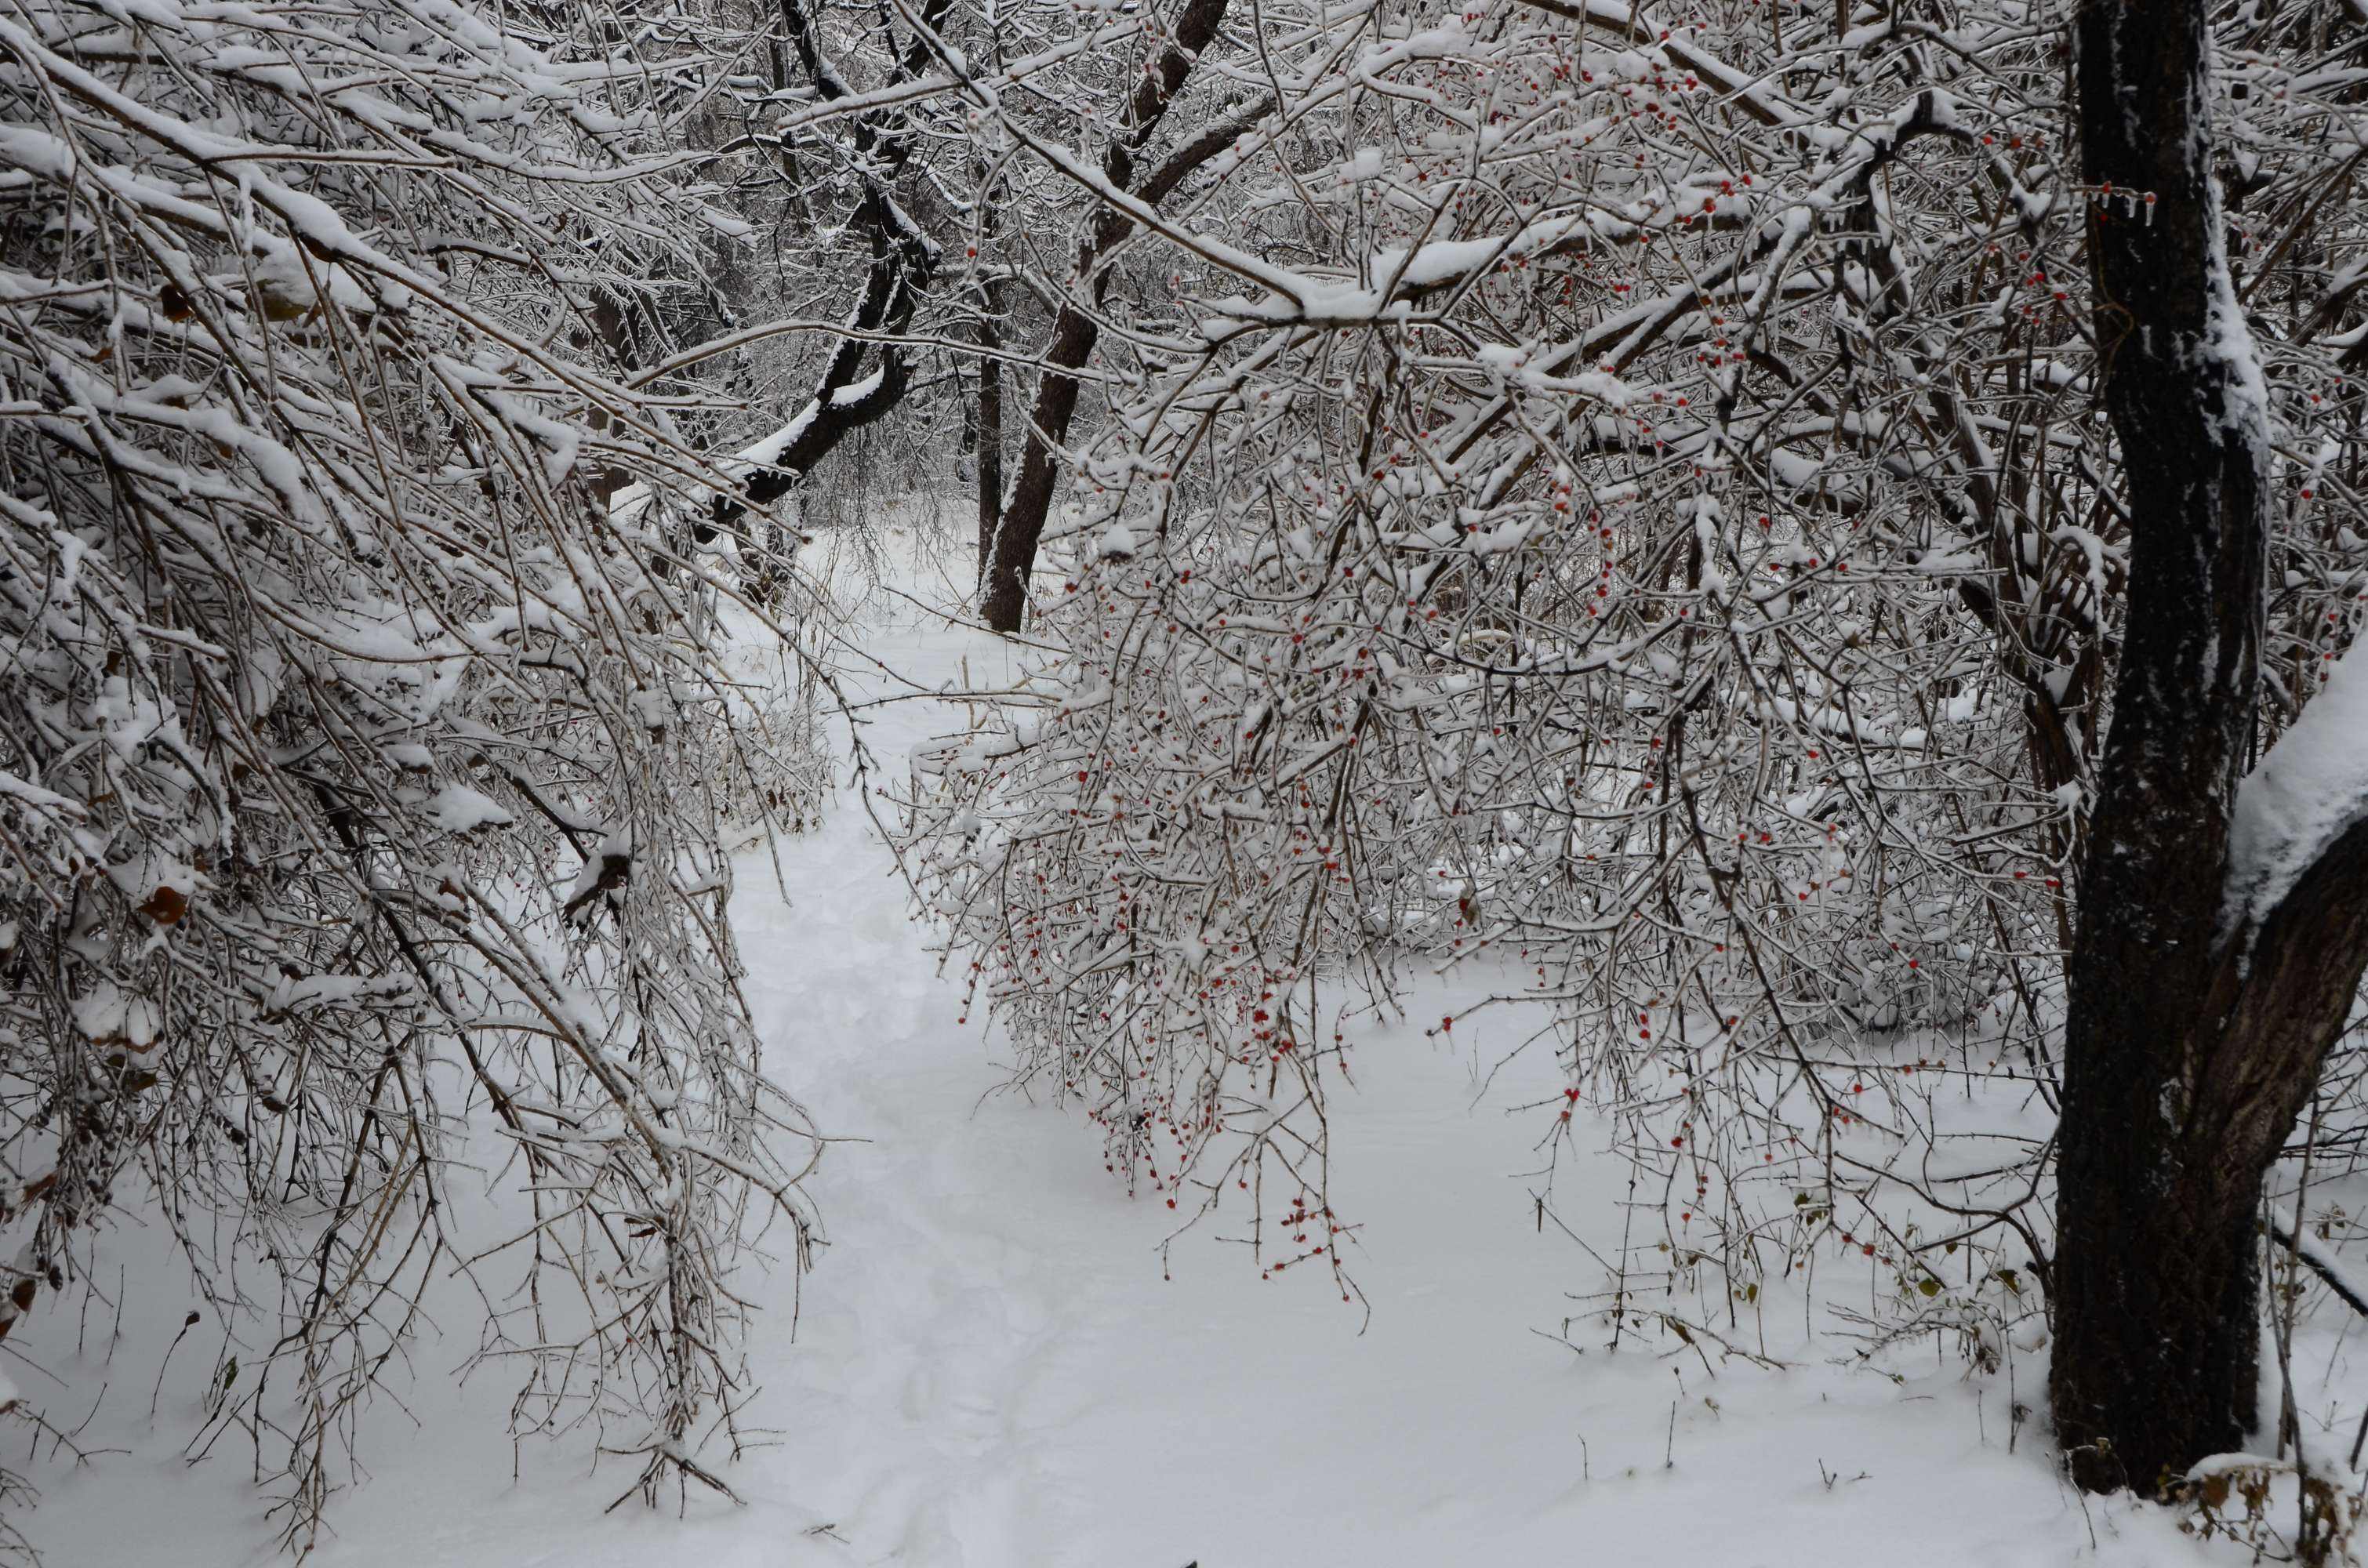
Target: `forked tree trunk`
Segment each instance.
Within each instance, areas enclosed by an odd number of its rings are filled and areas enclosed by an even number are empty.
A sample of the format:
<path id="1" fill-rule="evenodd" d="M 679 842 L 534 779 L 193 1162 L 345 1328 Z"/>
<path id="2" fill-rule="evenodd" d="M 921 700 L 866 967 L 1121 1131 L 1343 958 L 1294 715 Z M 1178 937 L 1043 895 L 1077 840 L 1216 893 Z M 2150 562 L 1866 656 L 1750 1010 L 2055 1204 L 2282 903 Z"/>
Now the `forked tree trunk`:
<path id="1" fill-rule="evenodd" d="M 2264 1178 L 2344 1020 L 2368 954 L 2368 825 L 2357 822 L 2315 844 L 2297 874 L 2248 896 L 2260 846 L 2238 845 L 2232 872 L 2232 826 L 2255 720 L 2267 560 L 2270 443 L 2266 392 L 2230 278 L 2212 167 L 2207 17 L 2200 0 L 2082 0 L 2076 22 L 2083 179 L 2112 196 L 2089 205 L 2089 241 L 2105 402 L 2122 447 L 2133 539 L 2125 627 L 2082 875 L 2070 983 L 2058 1165 L 2058 1245 L 2049 1281 L 2056 1323 L 2050 1388 L 2057 1434 L 2082 1487 L 2155 1491 L 2205 1456 L 2238 1447 L 2254 1422 L 2259 1346 L 2259 1212 Z"/>
<path id="2" fill-rule="evenodd" d="M 1072 301 L 1059 310 L 1046 350 L 1011 496 L 999 516 L 982 566 L 981 615 L 990 630 L 1008 633 L 1020 630 L 1027 589 L 1059 475 L 1059 451 L 1077 405 L 1080 385 L 1076 373 L 1087 366 L 1099 340 L 1099 320 Z M 1190 173 L 1228 144 L 1266 111 L 1263 103 L 1247 116 L 1204 131 L 1137 185 L 1135 160 L 1223 24 L 1229 0 L 1189 0 L 1168 45 L 1129 98 L 1125 131 L 1111 142 L 1101 170 L 1109 183 L 1156 208 Z M 1099 270 L 1112 250 L 1133 233 L 1133 221 L 1113 206 L 1096 216 L 1078 249 L 1074 283 L 1089 290 L 1098 308 L 1108 286 L 1108 274 Z"/>

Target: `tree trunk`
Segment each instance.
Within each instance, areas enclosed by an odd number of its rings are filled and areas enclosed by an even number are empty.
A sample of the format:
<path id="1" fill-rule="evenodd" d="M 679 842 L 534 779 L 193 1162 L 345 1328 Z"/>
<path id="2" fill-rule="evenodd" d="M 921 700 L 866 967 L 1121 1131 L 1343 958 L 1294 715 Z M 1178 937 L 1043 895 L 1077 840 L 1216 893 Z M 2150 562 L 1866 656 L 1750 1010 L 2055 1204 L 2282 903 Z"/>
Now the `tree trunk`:
<path id="1" fill-rule="evenodd" d="M 992 351 L 1000 348 L 999 323 L 995 319 L 996 290 L 990 288 L 978 330 L 981 346 L 991 352 L 981 357 L 975 415 L 978 574 L 984 585 L 1000 529 L 1002 517 L 1003 475 L 1002 361 Z"/>
<path id="2" fill-rule="evenodd" d="M 1082 312 L 1065 305 L 1057 317 L 1008 507 L 1000 509 L 983 568 L 982 616 L 990 629 L 1006 634 L 1020 630 L 1029 581 L 1060 469 L 1055 446 L 1064 437 L 1076 403 L 1080 386 L 1074 376 L 1058 373 L 1061 369 L 1082 369 L 1098 336 L 1098 325 Z"/>
<path id="3" fill-rule="evenodd" d="M 1019 472 L 998 518 L 995 546 L 983 569 L 982 611 L 989 629 L 1008 633 L 1019 630 L 1025 605 L 1025 591 L 1060 473 L 1058 449 L 1074 416 L 1081 386 L 1074 372 L 1085 368 L 1099 337 L 1097 319 L 1069 303 L 1057 313 L 1021 452 Z M 1173 153 L 1135 192 L 1145 202 L 1156 207 L 1190 173 L 1255 124 L 1271 108 L 1270 99 L 1208 130 Z M 1079 255 L 1078 278 L 1092 277 L 1102 257 L 1132 232 L 1132 222 L 1121 212 L 1104 212 Z M 1113 184 L 1124 185 L 1132 159 L 1114 152 L 1109 165 Z M 1098 305 L 1107 286 L 1107 273 L 1094 278 L 1094 298 Z"/>
<path id="4" fill-rule="evenodd" d="M 983 572 L 981 609 L 987 627 L 1001 633 L 1016 632 L 1023 622 L 1026 591 L 1059 472 L 1058 450 L 1075 412 L 1080 388 L 1075 372 L 1085 368 L 1099 339 L 1099 321 L 1074 303 L 1064 303 L 1054 323 L 1009 505 L 1002 508 L 995 540 Z M 1172 42 L 1130 97 L 1125 132 L 1112 141 L 1102 171 L 1110 184 L 1156 207 L 1190 172 L 1212 156 L 1266 111 L 1263 102 L 1247 118 L 1212 128 L 1173 154 L 1136 189 L 1134 160 L 1222 25 L 1229 0 L 1191 0 L 1178 21 Z M 1099 214 L 1079 248 L 1075 281 L 1099 303 L 1108 282 L 1097 270 L 1111 250 L 1133 232 L 1132 221 L 1115 209 Z"/>
<path id="5" fill-rule="evenodd" d="M 2125 629 L 2082 872 L 2079 922 L 2071 956 L 2058 1176 L 2058 1245 L 2048 1280 L 2056 1324 L 2050 1390 L 2058 1437 L 2083 1488 L 2157 1490 L 2205 1456 L 2237 1447 L 2254 1423 L 2259 1338 L 2257 1221 L 2264 1179 L 2340 1028 L 2368 957 L 2368 900 L 2360 891 L 2368 832 L 2343 835 L 2268 910 L 2230 913 L 2231 825 L 2254 728 L 2267 558 L 2270 432 L 2258 358 L 2231 284 L 2211 165 L 2207 17 L 2200 0 L 2084 0 L 2076 21 L 2083 180 L 2109 191 L 2150 193 L 2150 223 L 2111 199 L 2091 205 L 2089 234 L 2105 403 L 2120 440 L 2133 533 Z"/>
<path id="6" fill-rule="evenodd" d="M 978 363 L 978 386 L 973 421 L 975 432 L 977 538 L 976 583 L 983 589 L 987 580 L 1004 516 L 1003 364 L 998 353 L 1003 342 L 1000 311 L 1004 293 L 999 278 L 990 276 L 981 281 L 975 336 L 982 352 Z M 973 176 L 981 187 L 984 207 L 982 244 L 999 236 L 1003 189 L 988 187 L 988 168 L 983 159 L 973 164 Z M 1001 63 L 999 33 L 996 61 Z"/>
<path id="7" fill-rule="evenodd" d="M 894 186 L 911 154 L 916 132 L 911 121 L 895 113 L 854 117 L 849 138 L 861 194 L 852 222 L 871 241 L 871 261 L 849 324 L 862 334 L 840 338 L 808 400 L 781 433 L 776 448 L 735 494 L 714 496 L 706 517 L 692 529 L 691 548 L 701 550 L 720 535 L 740 533 L 750 507 L 768 506 L 802 485 L 812 470 L 848 437 L 894 412 L 911 386 L 909 361 L 893 339 L 906 329 L 940 262 L 939 246 L 915 225 L 894 194 Z M 811 87 L 826 102 L 849 92 L 842 75 L 825 57 L 816 23 L 802 0 L 780 0 L 784 33 Z M 777 521 L 768 521 L 752 564 L 743 563 L 752 595 L 766 603 L 777 589 L 788 539 Z M 909 82 L 930 58 L 918 28 L 896 61 L 891 82 Z M 932 33 L 941 24 L 952 0 L 927 0 L 918 21 Z M 874 376 L 860 378 L 868 339 L 882 337 Z"/>

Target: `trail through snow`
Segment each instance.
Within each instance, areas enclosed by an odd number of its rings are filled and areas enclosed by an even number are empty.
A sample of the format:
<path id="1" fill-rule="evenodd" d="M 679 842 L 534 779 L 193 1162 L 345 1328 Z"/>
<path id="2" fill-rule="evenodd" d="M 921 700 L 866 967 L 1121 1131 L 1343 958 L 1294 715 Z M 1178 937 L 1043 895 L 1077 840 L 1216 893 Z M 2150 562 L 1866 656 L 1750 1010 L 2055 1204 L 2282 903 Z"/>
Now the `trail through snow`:
<path id="1" fill-rule="evenodd" d="M 1461 1028 L 1449 1048 L 1409 1023 L 1367 1029 L 1355 1062 L 1363 1088 L 1336 1104 L 1337 1192 L 1363 1228 L 1354 1269 L 1373 1307 L 1369 1325 L 1318 1278 L 1263 1282 L 1220 1222 L 1158 1253 L 1176 1216 L 1107 1178 L 1090 1130 L 1059 1112 L 1001 1095 L 993 1043 L 958 1023 L 960 988 L 938 973 L 866 812 L 843 798 L 819 831 L 784 846 L 785 903 L 758 858 L 745 867 L 737 912 L 772 1068 L 837 1138 L 814 1185 L 831 1242 L 805 1285 L 794 1341 L 788 1276 L 758 1281 L 758 1419 L 774 1437 L 726 1471 L 749 1506 L 694 1496 L 688 1516 L 598 1511 L 631 1478 L 575 1445 L 529 1444 L 515 1482 L 497 1378 L 451 1387 L 471 1325 L 450 1322 L 418 1351 L 413 1427 L 383 1400 L 361 1445 L 373 1478 L 337 1502 L 320 1568 L 540 1568 L 561 1564 L 758 1568 L 905 1562 L 933 1568 L 1376 1568 L 1619 1562 L 1718 1564 L 2182 1562 L 2202 1551 L 2157 1513 L 2077 1498 L 2055 1480 L 2044 1426 L 2009 1407 L 2040 1404 L 2041 1360 L 2026 1358 L 2009 1381 L 1967 1381 L 1952 1351 L 1889 1371 L 1831 1365 L 1832 1340 L 1805 1349 L 1801 1314 L 1765 1324 L 1769 1350 L 1804 1364 L 1781 1373 L 1711 1364 L 1671 1340 L 1607 1354 L 1600 1326 L 1562 1317 L 1601 1278 L 1595 1263 L 1537 1215 L 1523 1178 L 1538 1117 L 1506 1113 L 1561 1086 L 1543 1048 L 1484 1081 L 1512 1033 Z M 237 1452 L 184 1464 L 195 1396 L 169 1391 L 157 1420 L 120 1391 L 81 1440 L 129 1451 L 38 1469 L 46 1501 L 27 1522 L 57 1567 L 170 1562 L 179 1568 L 268 1561 L 268 1531 Z M 902 675 L 928 687 L 1006 673 L 1005 645 L 878 597 L 868 636 Z M 178 1292 L 130 1301 L 114 1366 L 63 1355 L 53 1415 L 78 1414 L 102 1381 L 144 1392 L 188 1303 Z M 1617 1237 L 1624 1170 L 1607 1157 L 1560 1178 L 1557 1210 L 1599 1245 Z M 870 738 L 892 768 L 912 742 L 960 723 L 959 705 L 917 700 L 874 710 Z M 1430 988 L 1415 1015 L 1434 1017 L 1460 999 Z"/>

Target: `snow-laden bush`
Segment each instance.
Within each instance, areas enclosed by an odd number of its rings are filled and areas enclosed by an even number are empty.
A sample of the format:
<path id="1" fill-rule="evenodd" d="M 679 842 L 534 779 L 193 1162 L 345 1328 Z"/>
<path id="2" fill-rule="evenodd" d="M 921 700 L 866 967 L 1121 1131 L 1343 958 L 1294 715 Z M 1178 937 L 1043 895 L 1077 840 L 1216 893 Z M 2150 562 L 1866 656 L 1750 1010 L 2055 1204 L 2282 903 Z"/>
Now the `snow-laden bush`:
<path id="1" fill-rule="evenodd" d="M 515 1366 L 521 1431 L 593 1423 L 651 1496 L 670 1477 L 722 1485 L 698 1457 L 744 1396 L 732 1269 L 763 1230 L 803 1266 L 813 1223 L 796 1187 L 817 1150 L 802 1112 L 766 1078 L 726 918 L 725 816 L 799 816 L 799 757 L 740 740 L 708 582 L 636 508 L 608 506 L 628 481 L 688 498 L 726 483 L 681 451 L 662 398 L 623 372 L 603 301 L 696 275 L 706 211 L 644 136 L 649 110 L 678 80 L 663 60 L 618 63 L 595 9 L 369 0 L 335 6 L 31 0 L 0 13 L 0 1173 L 11 1254 L 0 1333 L 86 1266 L 111 1209 L 162 1214 L 226 1339 L 212 1408 L 283 1483 L 290 1540 L 310 1539 L 361 1405 L 416 1324 L 429 1281 L 465 1274 L 484 1318 L 475 1359 Z M 793 755 L 811 724 L 770 725 Z"/>
<path id="2" fill-rule="evenodd" d="M 1084 1100 L 1122 1167 L 1190 1212 L 1239 1202 L 1277 1175 L 1255 1215 L 1326 1215 L 1323 1089 L 1354 1036 L 1336 993 L 1417 958 L 1548 1006 L 1568 1070 L 1566 1095 L 1536 1109 L 1542 1159 L 1557 1157 L 1580 1099 L 1607 1110 L 1648 1195 L 1606 1300 L 1615 1324 L 1688 1287 L 1719 1325 L 1819 1249 L 1881 1267 L 1876 1332 L 1949 1330 L 1979 1360 L 2035 1302 L 2064 968 L 2128 562 L 2114 442 L 2097 410 L 2084 245 L 2089 224 L 2147 222 L 2146 193 L 2084 189 L 2066 166 L 2060 41 L 2043 14 L 2012 4 L 1832 28 L 1751 8 L 1670 18 L 1624 5 L 1492 0 L 1447 11 L 1358 8 L 1300 38 L 1281 108 L 1212 165 L 1183 215 L 1154 226 L 1171 296 L 1136 307 L 1118 417 L 1087 453 L 1036 594 L 1037 632 L 1058 649 L 1029 707 L 927 761 L 913 826 L 924 891 L 1035 1079 Z M 2228 23 L 2245 201 L 2270 235 L 2247 245 L 2294 482 L 2262 708 L 2265 738 L 2300 707 L 2347 636 L 2364 560 L 2357 520 L 2356 225 L 2325 201 L 2358 115 L 2296 33 L 2239 16 Z M 1293 1223 L 1275 1265 L 1340 1267 L 1338 1233 Z"/>

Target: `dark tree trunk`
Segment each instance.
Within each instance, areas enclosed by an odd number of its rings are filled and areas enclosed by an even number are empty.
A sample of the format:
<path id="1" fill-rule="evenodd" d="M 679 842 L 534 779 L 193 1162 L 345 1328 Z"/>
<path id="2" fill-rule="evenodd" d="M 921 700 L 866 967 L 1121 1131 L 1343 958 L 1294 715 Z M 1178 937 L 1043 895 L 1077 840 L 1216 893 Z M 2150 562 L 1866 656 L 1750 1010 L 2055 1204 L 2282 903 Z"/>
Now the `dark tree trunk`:
<path id="1" fill-rule="evenodd" d="M 1057 316 L 1008 507 L 1000 508 L 992 538 L 983 540 L 987 552 L 982 574 L 982 615 L 990 630 L 1008 633 L 1020 630 L 1028 584 L 1059 472 L 1056 446 L 1064 438 L 1076 408 L 1080 385 L 1074 376 L 1058 372 L 1082 369 L 1098 336 L 1098 325 L 1086 314 L 1065 305 Z"/>
<path id="2" fill-rule="evenodd" d="M 1000 348 L 999 323 L 995 319 L 995 290 L 990 288 L 978 331 L 981 346 L 991 352 L 981 357 L 975 415 L 978 569 L 980 581 L 984 583 L 1001 528 L 1003 494 L 1003 463 L 1002 361 L 993 351 Z"/>
<path id="3" fill-rule="evenodd" d="M 999 355 L 1003 341 L 1001 312 L 1004 290 L 999 278 L 991 275 L 982 280 L 979 290 L 979 313 L 973 333 L 980 349 L 977 392 L 972 420 L 974 436 L 977 528 L 976 582 L 985 585 L 1001 528 L 1004 508 L 1004 432 L 1003 402 L 1004 367 Z M 988 168 L 983 159 L 973 165 L 984 204 L 982 244 L 999 236 L 1003 189 L 988 186 Z M 996 61 L 1001 62 L 999 34 Z"/>
<path id="4" fill-rule="evenodd" d="M 2267 554 L 2269 433 L 2256 357 L 2230 282 L 2211 168 L 2206 14 L 2199 0 L 2083 0 L 2077 19 L 2077 86 L 2084 180 L 2110 190 L 2152 193 L 2150 224 L 2110 200 L 2090 206 L 2089 245 L 2106 405 L 2120 439 L 2133 536 L 2125 625 L 2082 873 L 2070 982 L 2058 1163 L 2058 1246 L 2048 1278 L 2056 1323 L 2050 1389 L 2057 1434 L 2082 1487 L 2155 1491 L 2205 1456 L 2237 1447 L 2254 1423 L 2259 1336 L 2257 1220 L 2264 1178 L 2340 1029 L 2368 956 L 2368 831 L 2339 836 L 2274 906 L 2227 919 L 2232 814 L 2254 728 Z"/>
<path id="5" fill-rule="evenodd" d="M 982 577 L 981 611 L 988 628 L 1007 634 L 1021 628 L 1027 589 L 1059 472 L 1059 449 L 1075 413 L 1080 388 L 1076 373 L 1086 366 L 1099 339 L 1099 322 L 1087 311 L 1067 302 L 1057 315 L 1046 353 L 1012 494 L 1001 516 Z M 1137 87 L 1129 103 L 1126 132 L 1112 142 L 1102 172 L 1110 184 L 1156 207 L 1190 172 L 1224 148 L 1266 111 L 1260 104 L 1247 116 L 1205 131 L 1135 187 L 1135 158 L 1224 21 L 1229 0 L 1190 0 L 1168 48 Z M 1114 209 L 1098 216 L 1077 253 L 1076 280 L 1099 304 L 1108 283 L 1100 264 L 1133 230 L 1132 220 Z"/>
<path id="6" fill-rule="evenodd" d="M 758 603 L 769 602 L 780 584 L 789 541 L 779 519 L 766 518 L 759 537 L 748 538 L 749 509 L 769 506 L 800 486 L 812 470 L 851 435 L 883 417 L 900 404 L 911 383 L 909 363 L 893 338 L 907 327 L 941 259 L 939 245 L 916 227 L 892 192 L 914 149 L 915 127 L 897 111 L 885 109 L 852 117 L 850 142 L 861 193 L 853 225 L 869 238 L 872 256 L 863 290 L 850 321 L 858 335 L 841 337 L 795 423 L 794 434 L 732 494 L 718 494 L 690 530 L 686 553 L 708 547 L 718 536 L 737 536 L 745 554 L 741 569 L 748 593 Z M 825 100 L 837 100 L 850 90 L 823 52 L 821 39 L 805 0 L 779 0 L 785 38 L 811 87 Z M 930 57 L 918 29 L 896 58 L 891 81 L 910 81 Z M 927 0 L 919 21 L 932 32 L 941 24 L 952 0 Z M 881 338 L 875 376 L 860 377 L 868 340 Z M 671 562 L 660 561 L 656 574 L 668 576 Z"/>

